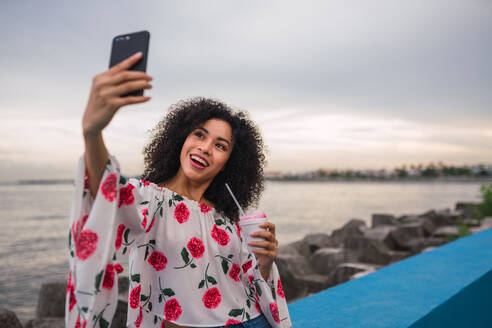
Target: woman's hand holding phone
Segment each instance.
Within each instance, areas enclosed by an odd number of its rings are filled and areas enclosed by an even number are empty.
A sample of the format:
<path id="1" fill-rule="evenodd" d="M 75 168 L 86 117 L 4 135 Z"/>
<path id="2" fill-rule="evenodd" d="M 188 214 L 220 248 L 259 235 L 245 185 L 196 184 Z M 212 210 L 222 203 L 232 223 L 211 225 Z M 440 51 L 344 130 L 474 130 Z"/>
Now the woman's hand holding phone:
<path id="1" fill-rule="evenodd" d="M 153 79 L 144 72 L 127 70 L 141 59 L 142 55 L 140 52 L 131 56 L 102 73 L 95 75 L 93 79 L 88 102 L 83 116 L 82 125 L 84 137 L 95 136 L 99 134 L 109 123 L 119 108 L 126 105 L 147 102 L 151 98 L 147 96 L 131 96 L 121 97 L 121 96 L 133 91 L 153 88 L 149 82 Z"/>

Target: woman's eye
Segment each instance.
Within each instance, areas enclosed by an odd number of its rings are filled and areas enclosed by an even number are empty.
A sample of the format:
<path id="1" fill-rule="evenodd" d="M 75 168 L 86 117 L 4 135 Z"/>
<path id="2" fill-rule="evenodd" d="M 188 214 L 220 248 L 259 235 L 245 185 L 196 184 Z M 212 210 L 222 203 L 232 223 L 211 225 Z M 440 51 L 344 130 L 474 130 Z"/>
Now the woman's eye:
<path id="1" fill-rule="evenodd" d="M 218 143 L 220 144 L 216 144 L 220 149 L 225 150 L 225 148 L 222 144 Z"/>
<path id="2" fill-rule="evenodd" d="M 195 132 L 195 134 L 197 137 L 201 137 L 204 135 L 200 132 Z"/>

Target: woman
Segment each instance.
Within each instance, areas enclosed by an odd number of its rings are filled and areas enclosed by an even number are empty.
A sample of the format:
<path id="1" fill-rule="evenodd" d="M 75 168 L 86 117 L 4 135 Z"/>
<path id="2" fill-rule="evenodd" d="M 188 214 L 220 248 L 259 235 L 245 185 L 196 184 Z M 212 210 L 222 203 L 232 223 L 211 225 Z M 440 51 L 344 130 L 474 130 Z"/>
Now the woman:
<path id="1" fill-rule="evenodd" d="M 150 97 L 138 96 L 120 97 L 131 91 L 150 88 L 151 77 L 145 73 L 127 71 L 141 57 L 138 53 L 95 77 L 83 119 L 85 150 L 79 161 L 72 209 L 69 240 L 70 256 L 70 272 L 67 290 L 66 327 L 109 326 L 116 308 L 118 296 L 116 275 L 123 270 L 119 262 L 122 256 L 129 254 L 130 278 L 127 327 L 291 327 L 285 296 L 274 260 L 277 256 L 278 242 L 275 237 L 275 225 L 269 221 L 261 226 L 267 230 L 253 233 L 265 241 L 249 243 L 256 249 L 249 254 L 238 224 L 239 214 L 224 185 L 226 181 L 235 192 L 239 202 L 245 208 L 256 205 L 263 187 L 263 144 L 259 132 L 243 112 L 235 113 L 222 103 L 209 99 L 197 98 L 178 103 L 157 126 L 152 140 L 144 150 L 146 167 L 142 179 L 126 178 L 120 174 L 119 162 L 106 150 L 101 133 L 121 106 L 149 101 Z"/>

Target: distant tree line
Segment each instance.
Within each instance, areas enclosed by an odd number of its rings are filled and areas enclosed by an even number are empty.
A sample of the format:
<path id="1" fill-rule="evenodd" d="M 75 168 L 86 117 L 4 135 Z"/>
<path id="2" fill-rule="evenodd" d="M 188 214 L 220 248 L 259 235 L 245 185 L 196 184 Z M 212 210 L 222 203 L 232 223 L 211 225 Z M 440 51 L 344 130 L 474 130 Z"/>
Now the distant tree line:
<path id="1" fill-rule="evenodd" d="M 290 180 L 305 179 L 396 179 L 427 178 L 450 177 L 483 178 L 492 177 L 492 165 L 481 165 L 462 166 L 448 165 L 441 162 L 437 163 L 404 165 L 391 169 L 368 169 L 358 170 L 346 169 L 342 170 L 336 169 L 328 169 L 320 168 L 316 170 L 302 173 L 290 173 L 273 176 L 267 176 L 268 179 L 286 179 Z"/>

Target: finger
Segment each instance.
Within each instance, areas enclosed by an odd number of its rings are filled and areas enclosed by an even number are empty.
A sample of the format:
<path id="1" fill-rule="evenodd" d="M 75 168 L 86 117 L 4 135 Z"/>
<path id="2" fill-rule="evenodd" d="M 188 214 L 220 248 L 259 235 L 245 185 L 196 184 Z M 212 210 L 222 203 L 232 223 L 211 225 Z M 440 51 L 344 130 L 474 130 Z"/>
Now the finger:
<path id="1" fill-rule="evenodd" d="M 107 70 L 112 74 L 116 73 L 120 71 L 126 70 L 131 67 L 136 63 L 139 61 L 142 56 L 142 52 L 138 52 L 136 53 L 117 64 Z"/>
<path id="2" fill-rule="evenodd" d="M 267 249 L 272 249 L 272 250 L 276 247 L 271 242 L 265 241 L 251 241 L 253 242 L 248 242 L 248 245 L 255 247 L 261 247 Z"/>
<path id="3" fill-rule="evenodd" d="M 263 238 L 267 240 L 273 241 L 275 240 L 275 236 L 269 231 L 257 231 L 250 234 L 250 236 L 254 237 L 258 237 Z"/>
<path id="4" fill-rule="evenodd" d="M 260 227 L 264 228 L 268 228 L 268 230 L 272 232 L 274 235 L 275 233 L 275 224 L 271 222 L 265 222 L 261 224 L 260 223 Z"/>
<path id="5" fill-rule="evenodd" d="M 112 76 L 108 82 L 109 85 L 116 85 L 120 84 L 124 82 L 135 80 L 143 80 L 148 81 L 148 82 L 152 80 L 152 77 L 148 75 L 144 72 L 138 71 L 134 71 L 124 70 L 126 71 L 121 71 L 116 73 Z"/>
<path id="6" fill-rule="evenodd" d="M 145 102 L 151 99 L 151 97 L 147 96 L 130 96 L 126 97 L 119 97 L 114 100 L 116 104 L 116 105 L 121 106 L 127 105 L 140 103 Z"/>
<path id="7" fill-rule="evenodd" d="M 152 84 L 151 86 L 147 81 L 139 80 L 127 82 L 124 83 L 116 86 L 110 87 L 106 90 L 105 89 L 105 93 L 109 96 L 120 96 L 126 94 L 130 92 L 144 89 L 148 89 L 152 88 Z"/>

